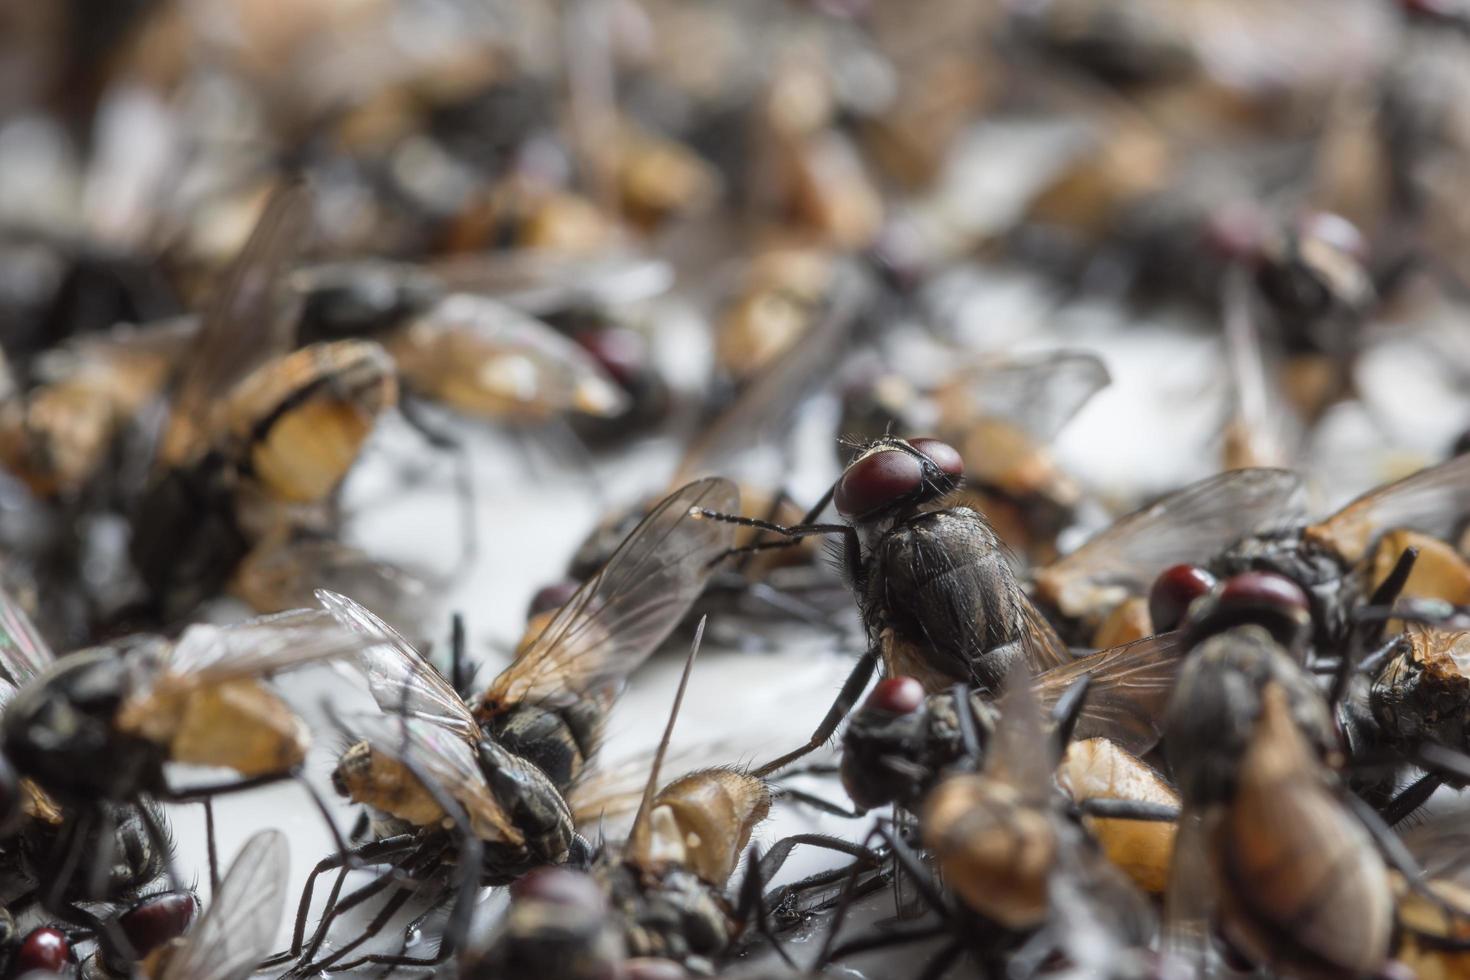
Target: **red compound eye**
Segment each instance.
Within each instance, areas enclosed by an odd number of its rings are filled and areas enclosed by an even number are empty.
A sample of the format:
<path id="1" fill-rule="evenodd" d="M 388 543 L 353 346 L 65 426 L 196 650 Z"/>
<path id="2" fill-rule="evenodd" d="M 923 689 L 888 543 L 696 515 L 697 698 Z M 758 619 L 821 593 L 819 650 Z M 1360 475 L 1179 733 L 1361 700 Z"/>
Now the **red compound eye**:
<path id="1" fill-rule="evenodd" d="M 16 973 L 36 972 L 61 974 L 66 971 L 71 961 L 71 948 L 64 934 L 56 928 L 45 927 L 34 930 L 25 937 L 16 956 L 14 967 Z"/>
<path id="2" fill-rule="evenodd" d="M 918 438 L 909 440 L 910 445 L 931 460 L 942 472 L 951 477 L 957 478 L 963 475 L 964 467 L 960 454 L 950 445 L 940 440 L 931 438 Z"/>
<path id="3" fill-rule="evenodd" d="M 918 491 L 923 482 L 923 467 L 917 459 L 902 450 L 894 449 L 880 451 L 864 457 L 851 464 L 844 473 L 835 491 L 834 502 L 838 512 L 844 516 L 856 516 L 868 513 Z"/>
<path id="4" fill-rule="evenodd" d="M 193 919 L 196 907 L 194 896 L 186 892 L 169 892 L 145 900 L 119 918 L 119 925 L 139 958 L 185 933 Z"/>
<path id="5" fill-rule="evenodd" d="M 921 683 L 913 677 L 898 676 L 882 680 L 874 689 L 865 701 L 864 707 L 874 709 L 895 715 L 909 714 L 918 709 L 924 701 L 925 692 Z"/>
<path id="6" fill-rule="evenodd" d="M 1266 572 L 1245 572 L 1228 579 L 1223 586 L 1219 598 L 1219 606 L 1222 610 L 1234 607 L 1247 607 L 1273 609 L 1287 615 L 1295 615 L 1309 612 L 1309 601 L 1303 590 L 1294 582 L 1282 575 Z"/>
<path id="7" fill-rule="evenodd" d="M 606 905 L 602 891 L 588 874 L 563 868 L 542 868 L 525 875 L 510 886 L 512 899 L 517 901 L 528 900 L 600 912 Z"/>
<path id="8" fill-rule="evenodd" d="M 1150 590 L 1148 604 L 1151 623 L 1155 632 L 1164 632 L 1175 629 L 1183 619 L 1189 604 L 1215 586 L 1216 580 L 1209 572 L 1197 566 L 1186 564 L 1180 564 L 1168 568 L 1158 576 Z"/>
<path id="9" fill-rule="evenodd" d="M 899 447 L 879 449 L 860 458 L 848 466 L 835 491 L 834 502 L 839 513 L 847 517 L 861 516 L 919 492 L 925 481 L 925 467 L 919 458 Z M 943 441 L 926 438 L 910 440 L 910 445 L 947 476 L 957 478 L 963 473 L 963 463 L 958 453 Z"/>

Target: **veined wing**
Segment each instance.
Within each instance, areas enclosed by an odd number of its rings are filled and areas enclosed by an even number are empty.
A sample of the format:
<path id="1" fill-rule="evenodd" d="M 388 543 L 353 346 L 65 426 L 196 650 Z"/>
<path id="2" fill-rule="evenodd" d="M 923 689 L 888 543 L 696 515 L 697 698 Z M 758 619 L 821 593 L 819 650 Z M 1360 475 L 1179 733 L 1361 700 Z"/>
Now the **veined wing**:
<path id="1" fill-rule="evenodd" d="M 1036 573 L 1037 591 L 1070 617 L 1104 612 L 1127 596 L 1143 593 L 1162 570 L 1176 563 L 1204 561 L 1248 534 L 1301 523 L 1306 521 L 1305 487 L 1297 475 L 1287 470 L 1259 468 L 1231 471 L 1201 480 L 1121 518 L 1078 549 Z"/>
<path id="2" fill-rule="evenodd" d="M 285 835 L 276 830 L 264 830 L 248 839 L 220 882 L 207 910 L 167 962 L 160 980 L 245 980 L 272 948 L 284 909 L 289 871 L 289 849 Z"/>
<path id="3" fill-rule="evenodd" d="M 1470 454 L 1462 454 L 1436 466 L 1430 467 L 1358 497 L 1322 522 L 1307 528 L 1305 537 L 1330 546 L 1349 562 L 1359 561 L 1381 532 L 1395 528 L 1407 528 L 1447 540 L 1470 510 Z"/>
<path id="4" fill-rule="evenodd" d="M 712 573 L 712 563 L 733 544 L 735 525 L 692 515 L 693 507 L 726 513 L 738 512 L 738 490 L 729 480 L 709 477 L 689 484 L 663 499 L 626 538 L 599 572 L 581 586 L 527 651 L 496 678 L 476 711 L 490 717 L 518 703 L 573 698 L 595 687 L 618 683 L 636 669 L 658 646 L 686 614 Z"/>
<path id="5" fill-rule="evenodd" d="M 1070 663 L 1038 675 L 1033 682 L 1036 696 L 1047 709 L 1081 676 L 1092 677 L 1074 735 L 1077 740 L 1103 736 L 1135 755 L 1141 755 L 1157 744 L 1162 734 L 1162 718 L 1184 657 L 1177 631 L 1156 635 L 1076 659 Z"/>
<path id="6" fill-rule="evenodd" d="M 1010 420 L 1038 445 L 1047 445 L 1092 397 L 1110 383 L 1110 375 L 1100 358 L 1090 352 L 1065 350 L 1041 354 L 989 357 L 962 367 L 941 384 L 935 394 L 944 416 L 954 425 L 964 425 L 964 420 L 984 417 Z"/>
<path id="7" fill-rule="evenodd" d="M 328 612 L 321 610 L 297 610 L 274 615 L 259 617 L 231 627 L 197 624 L 187 628 L 170 650 L 166 664 L 166 675 L 185 676 L 211 683 L 246 677 L 260 676 L 320 661 L 344 657 L 356 653 L 368 644 L 360 635 L 343 627 Z"/>
<path id="8" fill-rule="evenodd" d="M 349 732 L 368 743 L 374 751 L 405 766 L 409 760 L 450 797 L 464 807 L 475 835 L 485 841 L 501 841 L 517 844 L 524 839 L 491 791 L 477 761 L 474 747 L 453 733 L 432 722 L 383 714 L 357 713 L 344 719 Z"/>
<path id="9" fill-rule="evenodd" d="M 362 605 L 343 595 L 326 590 L 316 590 L 317 599 L 339 624 L 370 641 L 356 653 L 356 661 L 366 674 L 372 695 L 385 713 L 431 722 L 472 743 L 478 738 L 479 730 L 469 709 L 447 681 L 404 637 Z"/>

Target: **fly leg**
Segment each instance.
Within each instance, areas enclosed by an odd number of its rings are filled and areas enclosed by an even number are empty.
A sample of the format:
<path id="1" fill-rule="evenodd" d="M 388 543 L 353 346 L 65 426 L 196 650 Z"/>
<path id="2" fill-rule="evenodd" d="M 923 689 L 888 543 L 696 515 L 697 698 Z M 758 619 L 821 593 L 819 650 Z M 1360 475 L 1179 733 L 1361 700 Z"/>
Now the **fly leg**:
<path id="1" fill-rule="evenodd" d="M 1399 792 L 1383 807 L 1382 816 L 1389 826 L 1396 826 L 1424 805 L 1438 788 L 1445 784 L 1445 776 L 1438 772 L 1427 772 Z"/>
<path id="2" fill-rule="evenodd" d="M 878 650 L 874 648 L 865 653 L 858 661 L 844 684 L 832 706 L 812 736 L 806 744 L 769 762 L 753 771 L 753 775 L 764 777 L 805 756 L 819 748 L 831 737 L 840 723 L 848 714 L 871 679 L 877 664 Z"/>
<path id="3" fill-rule="evenodd" d="M 753 923 L 757 932 L 769 943 L 784 963 L 793 970 L 798 969 L 771 926 L 769 908 L 766 903 L 763 888 L 768 879 L 764 871 L 757 847 L 753 845 L 747 853 L 746 871 L 742 881 L 734 914 L 735 921 L 748 925 Z"/>
<path id="4" fill-rule="evenodd" d="M 313 953 L 324 938 L 344 882 L 348 870 L 402 855 L 417 846 L 418 841 L 413 835 L 405 834 L 368 843 L 356 848 L 346 849 L 319 861 L 307 877 L 299 902 L 292 943 L 289 950 L 270 956 L 260 964 L 261 969 L 276 966 L 301 958 L 307 920 L 316 879 L 328 871 L 340 869 L 322 916 L 318 931 L 312 941 Z"/>
<path id="5" fill-rule="evenodd" d="M 1059 756 L 1064 753 L 1073 740 L 1073 735 L 1085 705 L 1092 678 L 1091 675 L 1084 675 L 1068 687 L 1058 699 L 1052 710 L 1056 750 Z"/>
<path id="6" fill-rule="evenodd" d="M 841 535 L 843 540 L 843 561 L 850 583 L 862 582 L 862 561 L 861 544 L 856 527 L 845 524 L 801 523 L 788 526 L 764 520 L 711 511 L 696 507 L 691 509 L 691 516 L 749 527 L 780 535 L 783 540 L 759 542 L 729 549 L 712 559 L 710 564 L 715 565 L 732 556 L 775 547 L 790 547 L 807 537 L 822 535 Z"/>
<path id="7" fill-rule="evenodd" d="M 1363 648 L 1382 642 L 1387 619 L 1374 622 L 1358 621 L 1352 626 L 1344 652 L 1341 656 L 1329 695 L 1329 704 L 1333 711 L 1346 695 L 1353 674 L 1361 665 Z M 1418 557 L 1418 548 L 1408 546 L 1401 554 L 1388 575 L 1368 599 L 1367 605 L 1372 608 L 1391 608 L 1403 591 Z"/>
<path id="8" fill-rule="evenodd" d="M 93 932 L 107 957 L 113 962 L 135 962 L 136 954 L 130 942 L 114 919 L 102 919 L 66 898 L 67 888 L 73 884 L 88 845 L 88 838 L 95 822 L 95 815 L 89 808 L 78 817 L 69 832 L 60 835 L 51 851 L 50 870 L 55 871 L 38 896 L 43 911 L 67 921 L 76 923 Z"/>
<path id="9" fill-rule="evenodd" d="M 845 807 L 805 791 L 782 786 L 775 790 L 774 796 L 779 799 L 786 799 L 809 806 L 823 813 L 851 819 L 859 818 L 865 815 L 867 811 Z"/>
<path id="10" fill-rule="evenodd" d="M 1081 815 L 1091 816 L 1106 819 L 1115 819 L 1156 822 L 1177 822 L 1180 817 L 1180 807 L 1136 800 L 1105 798 L 1095 798 L 1082 801 L 1075 804 L 1076 811 Z"/>
<path id="11" fill-rule="evenodd" d="M 912 879 L 926 905 L 943 920 L 933 925 L 886 932 L 859 938 L 840 945 L 833 945 L 845 906 L 834 919 L 832 930 L 815 966 L 820 968 L 838 959 L 861 952 L 930 939 L 945 935 L 954 935 L 958 928 L 950 908 L 937 884 L 924 866 L 921 858 L 880 822 L 869 837 L 878 836 L 886 842 L 901 873 L 906 874 Z M 855 883 L 857 870 L 855 866 L 849 884 Z"/>
<path id="12" fill-rule="evenodd" d="M 249 778 L 182 788 L 168 788 L 155 794 L 159 799 L 174 803 L 202 803 L 207 807 L 215 797 L 248 791 L 287 780 L 294 780 L 307 795 L 322 818 L 339 853 L 349 851 L 350 847 L 338 828 L 325 802 L 319 793 L 300 770 L 296 768 L 285 772 L 268 774 Z M 212 812 L 207 808 L 205 817 L 212 827 Z M 213 848 L 213 839 L 211 835 L 209 845 Z"/>
<path id="13" fill-rule="evenodd" d="M 855 857 L 852 869 L 846 867 L 823 873 L 773 890 L 763 898 L 767 907 L 783 905 L 798 893 L 833 883 L 845 877 L 850 870 L 879 867 L 882 862 L 880 856 L 869 847 L 840 838 L 817 834 L 800 834 L 787 837 L 775 843 L 760 860 L 759 873 L 762 880 L 768 883 L 778 873 L 794 848 L 799 845 L 815 846 Z"/>

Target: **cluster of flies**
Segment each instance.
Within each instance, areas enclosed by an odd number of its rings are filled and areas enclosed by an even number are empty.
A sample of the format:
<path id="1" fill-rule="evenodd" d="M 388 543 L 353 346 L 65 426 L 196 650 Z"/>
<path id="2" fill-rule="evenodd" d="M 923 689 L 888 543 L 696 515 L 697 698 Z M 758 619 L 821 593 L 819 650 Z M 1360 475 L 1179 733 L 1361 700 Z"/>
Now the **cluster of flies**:
<path id="1" fill-rule="evenodd" d="M 229 30 L 188 0 L 18 18 L 17 36 L 41 55 L 12 73 L 55 130 L 85 149 L 72 180 L 46 182 L 0 143 L 16 185 L 83 188 L 61 230 L 0 218 L 0 965 L 5 976 L 238 980 L 268 968 L 292 977 L 360 973 L 566 980 L 823 976 L 878 950 L 916 945 L 915 977 L 1470 977 L 1470 847 L 1429 798 L 1470 786 L 1470 455 L 1449 454 L 1322 517 L 1296 467 L 1332 409 L 1370 398 L 1356 370 L 1381 321 L 1464 300 L 1470 269 L 1462 191 L 1470 177 L 1470 12 L 1447 0 L 976 3 L 641 0 L 397 5 L 351 16 L 237 0 Z M 1088 351 L 976 354 L 946 301 L 958 269 L 1008 267 L 1119 305 L 1182 304 L 1220 328 L 1227 402 L 1221 469 L 1060 548 L 1099 505 L 1056 461 L 1049 444 L 1110 376 Z M 478 559 L 476 496 L 463 424 L 463 415 L 581 464 L 650 436 L 682 438 L 686 451 L 668 488 L 604 520 L 529 609 L 524 639 L 488 684 L 467 663 L 460 619 L 445 672 L 427 656 L 433 601 Z M 668 780 L 670 737 L 706 629 L 750 635 L 774 624 L 859 648 L 849 677 L 807 742 L 759 765 L 712 757 Z M 442 573 L 385 560 L 350 542 L 342 486 L 390 416 L 455 464 L 461 562 Z M 962 221 L 963 134 L 993 120 L 1068 124 L 1001 219 Z M 222 868 L 213 841 L 215 800 L 290 780 L 335 842 L 292 896 L 286 836 L 264 828 Z M 840 476 L 805 510 L 779 486 L 727 479 L 821 395 L 841 407 Z M 631 778 L 597 762 L 604 731 L 628 678 L 664 646 L 690 651 L 662 742 Z M 673 279 L 711 288 L 708 377 L 689 391 L 653 356 L 667 332 Z M 324 666 L 354 674 L 377 704 L 372 712 L 324 703 L 316 732 L 274 685 L 283 673 Z M 200 804 L 209 830 L 208 904 L 178 868 L 163 806 Z M 852 833 L 760 840 L 776 805 L 849 820 Z M 341 738 L 329 797 L 303 770 L 318 735 Z M 829 871 L 775 885 L 796 847 L 832 852 Z M 1464 383 L 1470 347 L 1430 333 L 1439 366 Z M 509 906 L 494 924 L 476 914 L 485 890 L 509 886 Z M 793 782 L 816 773 L 849 798 L 839 804 Z M 222 596 L 249 605 L 254 618 L 219 623 Z M 857 914 L 891 893 L 893 910 L 863 929 Z M 184 782 L 188 766 L 231 775 Z"/>

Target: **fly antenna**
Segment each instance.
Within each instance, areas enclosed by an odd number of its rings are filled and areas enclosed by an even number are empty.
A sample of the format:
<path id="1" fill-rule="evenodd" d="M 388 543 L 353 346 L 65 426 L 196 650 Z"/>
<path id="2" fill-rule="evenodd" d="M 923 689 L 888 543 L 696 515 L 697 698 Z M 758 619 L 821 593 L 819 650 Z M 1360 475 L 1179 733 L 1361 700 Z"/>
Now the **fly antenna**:
<path id="1" fill-rule="evenodd" d="M 661 767 L 667 752 L 692 670 L 702 642 L 707 616 L 702 616 L 697 627 L 663 735 L 655 753 L 639 807 L 629 834 L 630 848 L 636 851 L 646 848 L 647 843 L 649 814 L 657 788 Z"/>

